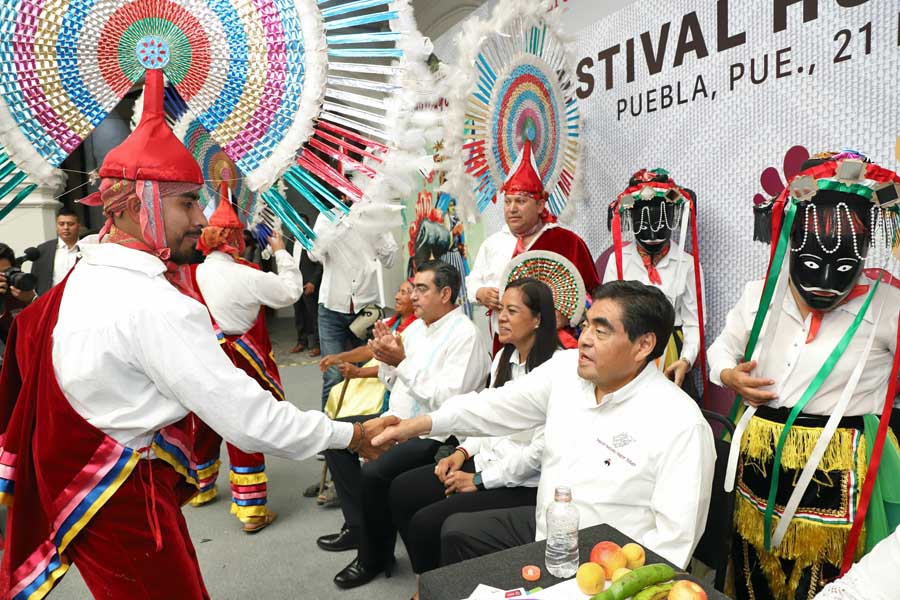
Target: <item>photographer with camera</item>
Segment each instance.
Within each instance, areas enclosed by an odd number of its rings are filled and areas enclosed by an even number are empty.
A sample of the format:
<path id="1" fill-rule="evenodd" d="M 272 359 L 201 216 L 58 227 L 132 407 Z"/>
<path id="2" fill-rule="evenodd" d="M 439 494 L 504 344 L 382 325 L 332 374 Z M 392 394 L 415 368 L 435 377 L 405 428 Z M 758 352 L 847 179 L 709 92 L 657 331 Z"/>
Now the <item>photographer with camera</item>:
<path id="1" fill-rule="evenodd" d="M 18 313 L 35 299 L 36 295 L 35 291 L 36 279 L 32 274 L 21 271 L 21 264 L 32 259 L 28 253 L 23 257 L 17 259 L 13 250 L 6 244 L 0 242 L 0 341 L 5 345 L 7 335 L 13 320 Z"/>

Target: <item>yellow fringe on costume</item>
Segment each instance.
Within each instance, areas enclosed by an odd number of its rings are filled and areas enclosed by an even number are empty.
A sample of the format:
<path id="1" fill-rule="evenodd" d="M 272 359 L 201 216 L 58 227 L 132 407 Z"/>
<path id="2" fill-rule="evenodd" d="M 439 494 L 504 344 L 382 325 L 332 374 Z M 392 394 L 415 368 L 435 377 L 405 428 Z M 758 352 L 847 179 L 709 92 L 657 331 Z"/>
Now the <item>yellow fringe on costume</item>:
<path id="1" fill-rule="evenodd" d="M 230 483 L 238 485 L 256 485 L 264 483 L 267 483 L 267 477 L 265 472 L 245 474 L 239 474 L 232 471 L 229 474 Z"/>
<path id="2" fill-rule="evenodd" d="M 232 501 L 230 508 L 230 513 L 238 518 L 243 524 L 254 518 L 265 517 L 268 511 L 266 504 L 256 505 L 241 506 Z M 230 483 L 234 485 L 247 486 L 267 483 L 267 477 L 265 471 L 259 473 L 241 474 L 230 471 L 229 475 Z"/>
<path id="3" fill-rule="evenodd" d="M 213 501 L 217 496 L 217 487 L 213 487 L 206 491 L 198 493 L 191 498 L 189 502 L 191 506 L 198 507 Z"/>
<path id="4" fill-rule="evenodd" d="M 741 440 L 741 453 L 748 458 L 764 462 L 773 460 L 778 441 L 785 425 L 759 418 L 752 418 Z M 806 427 L 794 425 L 790 430 L 781 455 L 781 467 L 788 469 L 803 469 L 823 430 L 821 427 Z M 856 463 L 851 451 L 854 430 L 839 427 L 835 432 L 817 468 L 823 471 L 850 470 Z M 864 439 L 860 446 L 862 462 L 865 463 Z"/>
<path id="5" fill-rule="evenodd" d="M 735 499 L 735 526 L 737 533 L 754 547 L 761 561 L 763 571 L 777 599 L 792 598 L 797 588 L 803 569 L 826 563 L 839 566 L 853 523 L 827 523 L 795 515 L 780 545 L 771 552 L 764 552 L 764 511 L 739 492 Z M 817 468 L 824 472 L 854 471 L 856 475 L 856 493 L 848 501 L 856 502 L 864 481 L 867 463 L 865 437 L 853 429 L 837 428 Z M 764 469 L 774 458 L 775 448 L 784 428 L 782 424 L 754 417 L 750 422 L 741 441 L 742 470 L 750 468 Z M 790 429 L 781 456 L 781 469 L 803 470 L 822 431 L 820 427 L 795 426 Z M 783 572 L 779 557 L 796 561 L 790 575 Z M 856 555 L 857 560 L 862 556 L 866 532 L 863 528 Z M 778 514 L 783 511 L 784 506 L 776 506 L 772 521 L 773 532 L 779 521 Z M 733 565 L 738 577 L 744 571 L 744 565 Z M 889 431 L 889 441 L 897 447 L 897 438 Z M 853 447 L 856 434 L 859 438 L 855 453 Z"/>
<path id="6" fill-rule="evenodd" d="M 261 517 L 265 517 L 268 511 L 267 506 L 263 505 L 239 506 L 233 502 L 231 504 L 230 513 L 235 516 L 243 523 L 249 522 L 252 518 Z"/>

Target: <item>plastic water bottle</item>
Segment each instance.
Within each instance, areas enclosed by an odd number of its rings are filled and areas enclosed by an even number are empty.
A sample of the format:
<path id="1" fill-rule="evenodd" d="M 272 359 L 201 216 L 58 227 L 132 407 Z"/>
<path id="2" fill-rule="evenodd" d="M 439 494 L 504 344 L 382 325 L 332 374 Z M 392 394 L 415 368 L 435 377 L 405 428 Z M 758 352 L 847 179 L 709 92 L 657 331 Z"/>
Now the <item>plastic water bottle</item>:
<path id="1" fill-rule="evenodd" d="M 571 502 L 572 496 L 570 487 L 559 486 L 555 490 L 555 500 L 547 509 L 546 520 L 547 535 L 545 560 L 547 569 L 553 576 L 560 578 L 568 578 L 574 576 L 578 568 L 579 562 L 578 532 L 579 526 L 579 513 L 577 507 Z"/>

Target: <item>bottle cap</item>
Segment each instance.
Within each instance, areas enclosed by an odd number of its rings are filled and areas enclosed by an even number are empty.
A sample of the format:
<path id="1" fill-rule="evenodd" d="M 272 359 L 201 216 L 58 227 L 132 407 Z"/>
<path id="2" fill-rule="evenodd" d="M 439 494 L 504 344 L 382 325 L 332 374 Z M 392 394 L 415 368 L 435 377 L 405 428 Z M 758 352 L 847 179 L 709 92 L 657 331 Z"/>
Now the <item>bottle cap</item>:
<path id="1" fill-rule="evenodd" d="M 558 502 L 570 502 L 572 498 L 571 488 L 567 486 L 559 486 L 555 488 L 555 494 L 554 499 Z"/>

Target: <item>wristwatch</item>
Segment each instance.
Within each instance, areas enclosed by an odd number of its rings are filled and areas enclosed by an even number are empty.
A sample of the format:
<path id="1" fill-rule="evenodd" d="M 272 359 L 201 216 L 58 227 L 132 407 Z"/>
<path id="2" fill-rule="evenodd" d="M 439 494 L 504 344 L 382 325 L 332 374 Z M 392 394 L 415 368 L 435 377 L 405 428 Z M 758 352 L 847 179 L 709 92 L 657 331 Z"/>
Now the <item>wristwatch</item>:
<path id="1" fill-rule="evenodd" d="M 478 490 L 483 491 L 486 489 L 483 483 L 482 478 L 481 472 L 475 472 L 473 479 L 473 483 Z"/>

